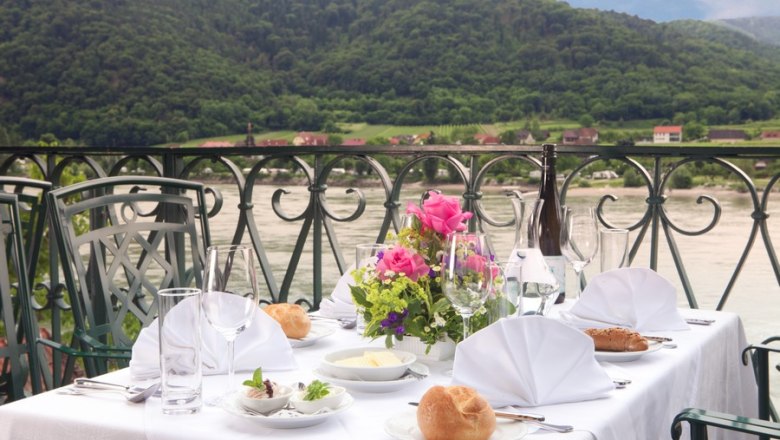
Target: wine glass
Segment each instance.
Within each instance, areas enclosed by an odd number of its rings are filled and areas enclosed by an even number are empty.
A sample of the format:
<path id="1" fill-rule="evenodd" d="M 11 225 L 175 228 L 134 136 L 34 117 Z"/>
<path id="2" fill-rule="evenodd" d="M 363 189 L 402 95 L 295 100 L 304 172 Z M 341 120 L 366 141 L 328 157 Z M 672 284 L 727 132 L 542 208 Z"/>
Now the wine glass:
<path id="1" fill-rule="evenodd" d="M 594 208 L 578 208 L 564 207 L 562 227 L 560 238 L 561 252 L 571 264 L 576 275 L 577 293 L 577 299 L 581 295 L 582 273 L 584 269 L 593 259 L 598 251 L 599 243 L 599 233 Z"/>
<path id="2" fill-rule="evenodd" d="M 236 337 L 249 326 L 259 305 L 259 300 L 253 250 L 249 245 L 230 245 L 228 246 L 212 246 L 207 249 L 207 256 L 202 297 L 202 308 L 207 321 L 227 340 L 228 382 L 228 392 L 233 389 L 234 375 L 234 345 Z"/>
<path id="3" fill-rule="evenodd" d="M 492 280 L 490 265 L 492 257 L 484 235 L 478 233 L 460 232 L 453 232 L 448 235 L 442 259 L 441 271 L 442 285 L 443 292 L 463 319 L 463 340 L 469 336 L 470 318 L 478 308 L 482 306 L 490 292 Z"/>
<path id="4" fill-rule="evenodd" d="M 560 285 L 552 271 L 546 263 L 543 255 L 538 247 L 526 249 L 525 258 L 522 266 L 521 277 L 521 289 L 523 297 L 523 305 L 529 304 L 529 306 L 538 302 L 538 306 L 535 312 L 530 309 L 523 314 L 530 314 L 545 315 L 550 309 L 559 290 Z"/>

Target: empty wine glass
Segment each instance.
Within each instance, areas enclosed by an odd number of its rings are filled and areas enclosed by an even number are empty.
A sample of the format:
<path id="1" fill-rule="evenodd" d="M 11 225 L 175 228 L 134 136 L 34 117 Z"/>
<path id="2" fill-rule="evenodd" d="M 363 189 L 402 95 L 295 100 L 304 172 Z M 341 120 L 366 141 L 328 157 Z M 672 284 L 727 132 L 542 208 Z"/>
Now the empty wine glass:
<path id="1" fill-rule="evenodd" d="M 558 292 L 560 286 L 554 274 L 547 264 L 539 248 L 529 248 L 526 253 L 525 259 L 522 266 L 521 279 L 521 287 L 524 309 L 526 304 L 531 306 L 538 303 L 535 313 L 530 306 L 523 314 L 529 314 L 546 315 L 554 302 L 554 297 Z"/>
<path id="2" fill-rule="evenodd" d="M 234 365 L 234 345 L 236 337 L 251 324 L 254 314 L 258 308 L 259 302 L 253 250 L 249 245 L 231 245 L 229 246 L 212 246 L 207 249 L 207 256 L 202 297 L 202 308 L 208 321 L 227 341 L 228 381 L 227 392 L 233 390 Z"/>
<path id="3" fill-rule="evenodd" d="M 571 264 L 576 275 L 577 293 L 577 299 L 581 295 L 582 273 L 585 267 L 595 258 L 599 245 L 599 233 L 594 208 L 578 208 L 564 207 L 562 227 L 560 238 L 561 252 Z"/>
<path id="4" fill-rule="evenodd" d="M 469 335 L 470 319 L 476 310 L 483 305 L 489 293 L 492 280 L 490 268 L 492 257 L 484 235 L 478 233 L 460 232 L 453 232 L 448 235 L 443 255 L 441 268 L 442 288 L 445 295 L 451 302 L 456 311 L 460 314 L 463 320 L 463 337 L 464 341 Z"/>

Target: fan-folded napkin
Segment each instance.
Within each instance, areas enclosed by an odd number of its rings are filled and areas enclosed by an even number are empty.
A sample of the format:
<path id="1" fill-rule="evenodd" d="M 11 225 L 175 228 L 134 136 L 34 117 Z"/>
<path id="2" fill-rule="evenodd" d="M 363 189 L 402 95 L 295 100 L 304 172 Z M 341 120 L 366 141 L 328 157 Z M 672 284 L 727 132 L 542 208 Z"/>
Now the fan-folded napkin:
<path id="1" fill-rule="evenodd" d="M 354 318 L 356 314 L 356 308 L 353 301 L 351 293 L 351 288 L 354 284 L 352 273 L 354 269 L 354 264 L 340 277 L 330 297 L 321 301 L 319 311 L 322 316 L 332 318 Z"/>
<path id="2" fill-rule="evenodd" d="M 239 334 L 235 342 L 235 371 L 252 371 L 260 366 L 266 371 L 288 370 L 298 368 L 293 354 L 292 349 L 279 324 L 259 307 L 255 312 L 251 325 Z M 130 367 L 132 377 L 136 380 L 144 380 L 159 377 L 160 373 L 159 356 L 159 326 L 156 318 L 151 324 L 142 330 L 133 346 Z M 203 375 L 227 374 L 227 343 L 224 337 L 208 323 L 206 316 L 201 314 L 201 358 Z M 172 309 L 167 316 L 167 322 L 180 330 L 177 335 L 183 341 L 191 340 L 194 336 L 193 307 L 177 307 Z M 192 346 L 188 342 L 182 342 L 181 347 Z M 191 298 L 184 301 L 198 300 Z"/>
<path id="3" fill-rule="evenodd" d="M 533 406 L 582 401 L 604 397 L 615 388 L 612 381 L 595 359 L 593 340 L 582 332 L 555 320 L 539 316 L 524 316 L 502 320 L 485 328 L 458 344 L 455 355 L 452 382 L 474 388 L 494 406 L 518 405 Z"/>
<path id="4" fill-rule="evenodd" d="M 663 331 L 686 330 L 690 328 L 677 311 L 676 290 L 670 282 L 652 270 L 644 268 L 620 268 L 597 275 L 590 281 L 578 300 L 568 312 L 561 312 L 560 316 L 562 320 L 580 328 L 589 327 L 606 327 L 617 326 L 630 328 L 640 332 L 649 331 Z"/>

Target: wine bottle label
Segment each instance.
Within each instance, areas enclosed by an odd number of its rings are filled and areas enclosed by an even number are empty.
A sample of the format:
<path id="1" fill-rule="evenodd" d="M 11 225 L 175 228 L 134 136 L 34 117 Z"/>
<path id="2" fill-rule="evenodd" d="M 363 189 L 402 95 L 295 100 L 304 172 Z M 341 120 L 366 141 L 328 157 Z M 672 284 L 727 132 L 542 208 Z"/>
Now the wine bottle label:
<path id="1" fill-rule="evenodd" d="M 565 272 L 566 266 L 565 257 L 561 256 L 545 256 L 545 261 L 555 277 L 559 284 L 559 293 L 565 293 Z"/>

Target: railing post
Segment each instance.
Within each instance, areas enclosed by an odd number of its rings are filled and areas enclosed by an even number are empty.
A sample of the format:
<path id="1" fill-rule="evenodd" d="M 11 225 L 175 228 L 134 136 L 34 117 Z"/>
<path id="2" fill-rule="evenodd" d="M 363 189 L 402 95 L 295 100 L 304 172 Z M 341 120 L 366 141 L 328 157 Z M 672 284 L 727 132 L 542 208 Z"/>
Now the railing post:
<path id="1" fill-rule="evenodd" d="M 648 202 L 652 204 L 650 208 L 652 219 L 650 251 L 650 258 L 649 265 L 652 270 L 657 270 L 658 262 L 660 220 L 662 205 L 654 202 L 661 196 L 660 189 L 662 174 L 662 161 L 661 157 L 654 157 L 653 181 L 652 183 L 653 191 Z"/>
<path id="2" fill-rule="evenodd" d="M 323 221 L 320 203 L 321 194 L 327 187 L 319 184 L 323 166 L 321 154 L 316 153 L 314 156 L 314 174 L 313 185 L 318 186 L 315 188 L 310 188 L 310 192 L 313 221 L 313 254 L 312 258 L 313 266 L 312 270 L 313 292 L 312 304 L 318 305 L 322 297 L 322 241 Z"/>

